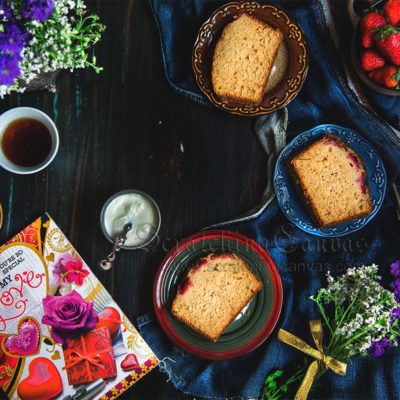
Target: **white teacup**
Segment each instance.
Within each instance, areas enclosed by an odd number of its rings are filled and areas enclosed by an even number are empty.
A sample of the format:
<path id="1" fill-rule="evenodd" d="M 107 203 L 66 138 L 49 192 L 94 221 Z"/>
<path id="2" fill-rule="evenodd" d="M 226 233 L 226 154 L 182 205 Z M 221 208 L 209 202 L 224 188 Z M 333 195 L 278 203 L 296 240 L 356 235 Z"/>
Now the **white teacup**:
<path id="1" fill-rule="evenodd" d="M 47 167 L 53 160 L 58 152 L 59 144 L 59 137 L 57 128 L 51 118 L 43 112 L 37 109 L 29 107 L 20 107 L 11 109 L 0 115 L 0 166 L 9 171 L 18 174 L 33 174 Z M 52 139 L 52 143 L 50 151 L 47 157 L 39 164 L 29 167 L 25 167 L 17 165 L 9 160 L 4 153 L 1 145 L 2 137 L 7 126 L 14 121 L 23 118 L 28 118 L 36 120 L 43 124 L 48 130 Z"/>

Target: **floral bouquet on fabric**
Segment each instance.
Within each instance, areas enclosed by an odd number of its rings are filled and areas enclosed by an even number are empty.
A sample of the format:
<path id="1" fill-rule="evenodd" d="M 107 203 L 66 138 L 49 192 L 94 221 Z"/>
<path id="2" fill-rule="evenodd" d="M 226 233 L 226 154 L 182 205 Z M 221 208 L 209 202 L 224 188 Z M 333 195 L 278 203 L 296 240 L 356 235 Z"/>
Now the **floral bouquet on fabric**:
<path id="1" fill-rule="evenodd" d="M 301 399 L 306 399 L 312 386 L 326 371 L 330 370 L 341 375 L 346 374 L 346 364 L 353 356 L 379 356 L 383 355 L 387 347 L 397 346 L 397 339 L 400 334 L 399 322 L 400 314 L 400 260 L 391 265 L 391 273 L 396 279 L 392 285 L 394 293 L 381 286 L 377 265 L 365 266 L 358 268 L 350 268 L 344 275 L 334 278 L 328 272 L 327 279 L 328 283 L 326 288 L 319 289 L 315 296 L 309 297 L 317 305 L 322 321 L 310 321 L 310 329 L 315 343 L 315 347 L 309 345 L 294 335 L 281 329 L 278 335 L 280 340 L 313 357 L 315 360 L 309 361 L 292 376 L 285 376 L 283 371 L 277 370 L 266 377 L 263 392 L 263 400 L 277 400 L 290 398 Z M 323 339 L 322 326 L 328 336 Z M 297 392 L 294 398 L 292 391 L 296 387 Z"/>
<path id="2" fill-rule="evenodd" d="M 1 97 L 14 91 L 23 92 L 27 85 L 44 74 L 54 73 L 59 70 L 92 67 L 98 73 L 101 69 L 96 64 L 96 58 L 88 55 L 88 50 L 100 40 L 104 26 L 98 22 L 98 15 L 86 14 L 84 0 L 0 0 L 0 93 Z"/>

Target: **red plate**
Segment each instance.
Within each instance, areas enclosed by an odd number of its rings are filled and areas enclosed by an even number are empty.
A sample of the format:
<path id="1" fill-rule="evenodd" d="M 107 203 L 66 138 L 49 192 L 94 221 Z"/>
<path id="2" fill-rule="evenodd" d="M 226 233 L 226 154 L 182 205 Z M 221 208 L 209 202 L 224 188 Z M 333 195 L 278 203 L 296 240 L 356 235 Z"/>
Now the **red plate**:
<path id="1" fill-rule="evenodd" d="M 241 356 L 248 353 L 256 348 L 266 340 L 274 328 L 278 320 L 282 305 L 282 284 L 276 265 L 266 250 L 253 240 L 241 234 L 229 231 L 215 230 L 195 234 L 186 238 L 167 254 L 160 266 L 155 279 L 153 290 L 153 300 L 156 314 L 162 328 L 169 338 L 179 347 L 185 351 L 201 358 L 212 360 L 223 360 Z M 212 252 L 228 252 L 235 253 L 241 257 L 263 283 L 263 288 L 253 299 L 248 306 L 226 330 L 216 343 L 211 342 L 172 316 L 171 311 L 171 305 L 180 282 L 184 279 L 189 268 L 200 258 Z"/>

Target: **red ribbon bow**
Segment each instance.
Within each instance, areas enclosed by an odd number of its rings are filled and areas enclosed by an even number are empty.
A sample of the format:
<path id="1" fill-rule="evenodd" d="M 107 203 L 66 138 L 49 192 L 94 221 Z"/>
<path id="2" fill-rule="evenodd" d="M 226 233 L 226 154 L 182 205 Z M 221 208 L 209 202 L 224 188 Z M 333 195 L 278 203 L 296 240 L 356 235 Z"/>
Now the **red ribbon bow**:
<path id="1" fill-rule="evenodd" d="M 85 362 L 87 371 L 88 371 L 89 380 L 92 380 L 92 375 L 90 367 L 90 364 L 102 369 L 105 369 L 105 366 L 101 363 L 103 362 L 102 358 L 100 354 L 107 353 L 111 350 L 106 349 L 88 353 L 85 341 L 81 335 L 80 339 L 81 341 L 82 353 L 75 350 L 71 351 L 65 361 L 65 367 L 62 369 L 68 369 L 73 367 L 83 361 Z"/>

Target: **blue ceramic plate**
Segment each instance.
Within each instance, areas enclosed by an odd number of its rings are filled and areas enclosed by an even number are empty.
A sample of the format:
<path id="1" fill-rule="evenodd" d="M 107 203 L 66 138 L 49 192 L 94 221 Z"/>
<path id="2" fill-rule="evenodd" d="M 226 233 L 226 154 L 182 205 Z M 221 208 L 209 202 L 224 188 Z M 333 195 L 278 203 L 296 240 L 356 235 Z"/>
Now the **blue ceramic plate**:
<path id="1" fill-rule="evenodd" d="M 382 160 L 373 147 L 363 138 L 353 130 L 338 125 L 328 124 L 324 124 L 313 128 L 300 134 L 290 143 L 285 148 L 280 155 L 277 162 L 274 177 L 274 186 L 278 202 L 282 210 L 289 220 L 298 227 L 308 233 L 319 236 L 326 237 L 337 237 L 349 234 L 363 228 L 378 212 L 383 202 L 386 191 L 386 172 Z M 289 159 L 313 142 L 327 133 L 331 133 L 338 136 L 355 150 L 363 161 L 368 175 L 367 180 L 372 199 L 373 210 L 369 215 L 345 223 L 330 227 L 318 228 L 309 215 L 305 207 L 289 174 L 286 163 Z"/>

